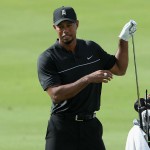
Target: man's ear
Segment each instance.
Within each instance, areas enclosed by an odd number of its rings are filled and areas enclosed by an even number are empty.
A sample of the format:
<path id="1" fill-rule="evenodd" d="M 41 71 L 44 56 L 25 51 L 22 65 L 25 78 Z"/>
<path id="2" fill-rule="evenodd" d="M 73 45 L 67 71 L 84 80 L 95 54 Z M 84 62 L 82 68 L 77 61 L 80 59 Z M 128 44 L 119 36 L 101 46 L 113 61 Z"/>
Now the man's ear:
<path id="1" fill-rule="evenodd" d="M 53 28 L 56 29 L 56 27 L 57 26 L 53 25 Z"/>
<path id="2" fill-rule="evenodd" d="M 77 29 L 79 25 L 79 21 L 77 20 L 76 20 L 76 25 Z"/>

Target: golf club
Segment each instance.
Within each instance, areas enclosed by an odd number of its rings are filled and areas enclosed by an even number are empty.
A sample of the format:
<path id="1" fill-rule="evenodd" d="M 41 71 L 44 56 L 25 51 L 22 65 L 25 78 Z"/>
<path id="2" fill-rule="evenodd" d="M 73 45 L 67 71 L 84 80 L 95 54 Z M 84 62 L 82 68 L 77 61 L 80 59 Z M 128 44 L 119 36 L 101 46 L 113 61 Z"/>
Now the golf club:
<path id="1" fill-rule="evenodd" d="M 136 88 L 137 92 L 138 106 L 138 110 L 139 114 L 140 126 L 142 130 L 143 128 L 142 120 L 141 111 L 142 111 L 141 108 L 140 97 L 139 86 L 138 81 L 137 68 L 136 62 L 135 49 L 134 41 L 134 37 L 132 33 L 131 29 L 133 26 L 133 22 L 130 29 L 130 31 L 129 29 L 132 39 L 133 52 L 134 62 L 135 71 L 136 83 Z"/>

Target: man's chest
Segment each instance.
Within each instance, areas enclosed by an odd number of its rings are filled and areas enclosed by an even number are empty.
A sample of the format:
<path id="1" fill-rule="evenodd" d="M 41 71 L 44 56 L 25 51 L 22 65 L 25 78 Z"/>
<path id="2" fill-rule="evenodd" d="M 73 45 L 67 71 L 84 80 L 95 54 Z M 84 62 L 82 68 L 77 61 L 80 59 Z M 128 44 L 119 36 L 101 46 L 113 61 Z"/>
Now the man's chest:
<path id="1" fill-rule="evenodd" d="M 82 77 L 95 71 L 98 70 L 102 69 L 102 65 L 103 66 L 100 58 L 99 55 L 95 55 L 92 51 L 86 51 L 85 49 L 85 53 L 71 53 L 63 54 L 62 52 L 60 56 L 60 54 L 55 56 L 55 63 L 58 73 L 59 74 L 61 78 L 64 83 L 69 83 L 77 80 Z"/>

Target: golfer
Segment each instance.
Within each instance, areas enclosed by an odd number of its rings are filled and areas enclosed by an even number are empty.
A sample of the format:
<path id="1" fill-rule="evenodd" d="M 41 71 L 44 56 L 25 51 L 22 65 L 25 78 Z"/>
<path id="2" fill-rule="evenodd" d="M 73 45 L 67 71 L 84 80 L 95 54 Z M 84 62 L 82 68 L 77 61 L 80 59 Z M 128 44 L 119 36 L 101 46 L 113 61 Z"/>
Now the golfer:
<path id="1" fill-rule="evenodd" d="M 55 43 L 46 50 L 39 56 L 38 63 L 38 75 L 40 83 L 43 88 L 43 90 L 47 92 L 50 97 L 52 101 L 51 114 L 48 125 L 47 129 L 46 138 L 46 143 L 45 150 L 105 150 L 104 142 L 102 138 L 103 132 L 103 128 L 101 123 L 96 117 L 96 111 L 100 110 L 100 106 L 101 104 L 100 99 L 101 95 L 102 83 L 106 83 L 110 82 L 114 75 L 124 75 L 126 72 L 128 64 L 128 40 L 132 34 L 136 31 L 136 22 L 132 20 L 127 23 L 122 30 L 119 36 L 119 44 L 118 49 L 115 55 L 108 54 L 106 51 L 104 51 L 100 45 L 92 41 L 83 40 L 76 37 L 77 30 L 79 26 L 79 21 L 75 12 L 72 7 L 65 7 L 64 6 L 54 10 L 53 17 L 53 26 L 58 36 L 58 38 Z"/>

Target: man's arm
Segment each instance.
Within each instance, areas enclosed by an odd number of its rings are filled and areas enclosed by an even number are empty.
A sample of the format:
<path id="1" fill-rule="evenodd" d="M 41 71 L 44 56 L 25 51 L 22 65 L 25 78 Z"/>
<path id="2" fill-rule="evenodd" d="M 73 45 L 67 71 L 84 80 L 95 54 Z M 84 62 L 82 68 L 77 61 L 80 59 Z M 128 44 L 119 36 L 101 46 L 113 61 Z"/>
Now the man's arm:
<path id="1" fill-rule="evenodd" d="M 131 36 L 136 30 L 136 22 L 132 20 L 130 20 L 123 28 L 119 36 L 120 40 L 119 41 L 118 50 L 115 55 L 116 59 L 116 63 L 110 70 L 113 74 L 118 75 L 124 75 L 126 72 L 128 65 L 128 41 Z"/>
<path id="2" fill-rule="evenodd" d="M 128 42 L 121 39 L 120 38 L 119 43 L 118 49 L 115 55 L 116 59 L 116 63 L 115 64 L 110 70 L 113 74 L 118 75 L 124 75 L 126 72 L 128 65 Z"/>
<path id="3" fill-rule="evenodd" d="M 46 90 L 49 95 L 55 104 L 56 103 L 60 103 L 62 101 L 69 99 L 73 97 L 79 93 L 81 91 L 88 85 L 91 83 L 102 83 L 100 82 L 107 83 L 112 79 L 112 73 L 110 71 L 106 70 L 99 70 L 97 71 L 96 71 L 88 75 L 87 75 L 72 83 L 63 85 L 59 85 L 52 87 L 47 88 L 47 90 Z M 107 75 L 104 74 L 107 73 Z"/>

